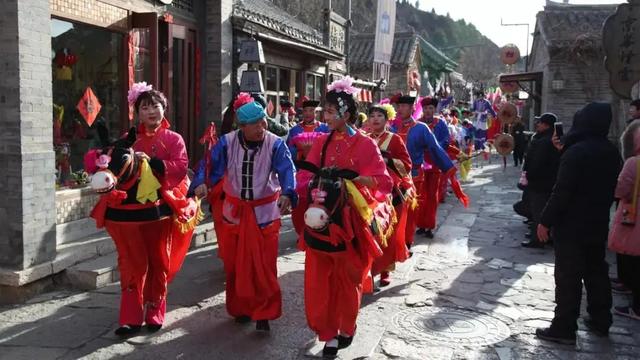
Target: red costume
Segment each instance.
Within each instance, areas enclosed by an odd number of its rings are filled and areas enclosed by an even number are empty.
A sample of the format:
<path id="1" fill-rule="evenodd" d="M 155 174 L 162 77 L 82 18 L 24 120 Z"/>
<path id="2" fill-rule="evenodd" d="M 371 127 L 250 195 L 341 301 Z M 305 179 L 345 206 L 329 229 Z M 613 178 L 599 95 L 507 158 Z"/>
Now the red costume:
<path id="1" fill-rule="evenodd" d="M 126 196 L 127 184 L 120 184 L 118 188 L 102 196 L 91 215 L 96 221 L 98 227 L 104 226 L 116 244 L 122 294 L 119 324 L 124 325 L 140 325 L 144 322 L 155 325 L 161 325 L 164 320 L 166 305 L 167 286 L 180 268 L 187 252 L 195 225 L 193 221 L 186 225 L 178 219 L 196 218 L 194 211 L 199 211 L 193 201 L 185 198 L 190 183 L 187 174 L 188 159 L 184 141 L 180 135 L 170 130 L 168 121 L 163 119 L 160 127 L 153 133 L 147 132 L 142 125 L 138 128 L 137 139 L 132 148 L 137 152 L 143 152 L 153 159 L 161 160 L 164 166 L 164 173 L 153 173 L 161 185 L 161 198 L 154 202 L 136 203 L 122 203 Z M 155 214 L 152 219 L 148 216 L 150 212 Z M 129 185 L 130 189 L 136 183 Z"/>
<path id="2" fill-rule="evenodd" d="M 340 333 L 347 336 L 353 336 L 356 328 L 356 320 L 360 306 L 363 282 L 369 272 L 373 259 L 383 254 L 372 234 L 368 225 L 351 202 L 352 197 L 342 210 L 344 226 L 340 228 L 330 226 L 331 236 L 327 239 L 316 240 L 326 246 L 342 246 L 340 251 L 325 251 L 314 248 L 303 240 L 299 242 L 306 252 L 305 271 L 305 308 L 308 324 L 319 336 L 320 341 L 329 341 Z M 321 164 L 322 150 L 329 136 L 323 135 L 314 143 L 306 160 L 321 168 L 334 166 L 338 168 L 354 170 L 361 176 L 371 177 L 376 184 L 375 188 L 358 187 L 365 198 L 383 198 L 391 193 L 393 183 L 377 145 L 368 137 L 357 131 L 347 127 L 348 135 L 334 131 L 326 147 L 323 164 Z"/>
<path id="3" fill-rule="evenodd" d="M 412 165 L 410 156 L 404 143 L 401 137 L 388 131 L 386 131 L 379 135 L 370 135 L 377 143 L 386 161 L 388 171 L 393 181 L 394 186 L 393 191 L 393 202 L 396 212 L 397 222 L 394 226 L 393 234 L 387 240 L 387 245 L 382 247 L 383 255 L 375 260 L 372 267 L 372 274 L 375 275 L 384 271 L 393 270 L 393 267 L 396 262 L 403 262 L 408 258 L 409 254 L 406 244 L 405 235 L 407 220 L 408 208 L 412 206 L 414 193 L 413 184 L 411 178 L 411 171 Z"/>

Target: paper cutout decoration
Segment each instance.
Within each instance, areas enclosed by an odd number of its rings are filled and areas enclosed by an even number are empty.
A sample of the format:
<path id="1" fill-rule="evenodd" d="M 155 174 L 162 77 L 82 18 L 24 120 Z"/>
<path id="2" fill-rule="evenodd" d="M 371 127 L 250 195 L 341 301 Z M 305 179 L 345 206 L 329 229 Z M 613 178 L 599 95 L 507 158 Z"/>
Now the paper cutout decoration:
<path id="1" fill-rule="evenodd" d="M 83 95 L 77 105 L 78 110 L 85 120 L 87 124 L 91 127 L 101 109 L 101 105 L 91 88 L 88 86 Z"/>

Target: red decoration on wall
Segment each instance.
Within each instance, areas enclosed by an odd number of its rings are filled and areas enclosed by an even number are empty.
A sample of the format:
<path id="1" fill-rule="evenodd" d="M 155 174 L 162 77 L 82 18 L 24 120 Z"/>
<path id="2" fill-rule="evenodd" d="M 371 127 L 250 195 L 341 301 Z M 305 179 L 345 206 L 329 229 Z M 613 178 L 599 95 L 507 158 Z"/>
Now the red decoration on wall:
<path id="1" fill-rule="evenodd" d="M 91 88 L 88 86 L 83 95 L 77 105 L 78 110 L 85 120 L 88 125 L 91 126 L 95 120 L 101 109 L 101 105 Z"/>
<path id="2" fill-rule="evenodd" d="M 130 31 L 126 38 L 128 49 L 128 60 L 127 64 L 128 72 L 128 89 L 131 89 L 133 85 L 135 80 L 134 75 L 134 40 Z M 129 127 L 132 125 L 134 117 L 134 110 L 132 105 L 128 106 Z"/>

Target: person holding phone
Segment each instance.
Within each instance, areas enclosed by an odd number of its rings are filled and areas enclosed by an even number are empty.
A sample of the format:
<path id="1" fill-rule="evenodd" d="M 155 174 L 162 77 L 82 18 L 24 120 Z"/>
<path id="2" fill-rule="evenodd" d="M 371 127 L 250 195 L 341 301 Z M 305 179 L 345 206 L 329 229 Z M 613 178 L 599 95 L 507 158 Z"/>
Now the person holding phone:
<path id="1" fill-rule="evenodd" d="M 531 232 L 529 241 L 524 241 L 521 245 L 528 248 L 541 248 L 545 245 L 537 239 L 536 229 L 540 219 L 540 216 L 551 193 L 556 179 L 559 164 L 560 154 L 553 144 L 552 139 L 554 132 L 554 124 L 558 123 L 558 119 L 556 115 L 552 113 L 546 113 L 535 118 L 535 125 L 536 133 L 533 138 L 527 152 L 523 168 L 526 173 L 528 184 L 528 192 L 530 209 L 533 219 L 531 223 Z"/>

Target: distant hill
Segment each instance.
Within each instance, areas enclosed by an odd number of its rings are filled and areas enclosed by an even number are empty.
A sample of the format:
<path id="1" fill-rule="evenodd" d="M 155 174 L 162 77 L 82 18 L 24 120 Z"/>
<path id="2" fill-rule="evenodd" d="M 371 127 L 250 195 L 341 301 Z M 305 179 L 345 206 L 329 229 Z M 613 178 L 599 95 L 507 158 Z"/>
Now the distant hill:
<path id="1" fill-rule="evenodd" d="M 448 14 L 444 15 L 437 14 L 433 11 L 423 11 L 416 8 L 420 1 L 410 2 L 406 0 L 398 0 L 396 14 L 396 31 L 405 31 L 412 30 L 437 47 L 459 64 L 457 71 L 463 74 L 467 80 L 483 83 L 487 85 L 496 84 L 497 75 L 504 70 L 499 57 L 499 47 L 476 29 L 474 25 L 464 20 L 453 20 Z M 322 29 L 322 10 L 325 1 L 283 0 L 272 0 L 272 2 L 304 22 L 318 29 Z M 369 33 L 375 30 L 377 0 L 352 0 L 352 18 L 354 31 Z M 334 10 L 343 16 L 347 17 L 347 0 L 331 0 Z"/>

